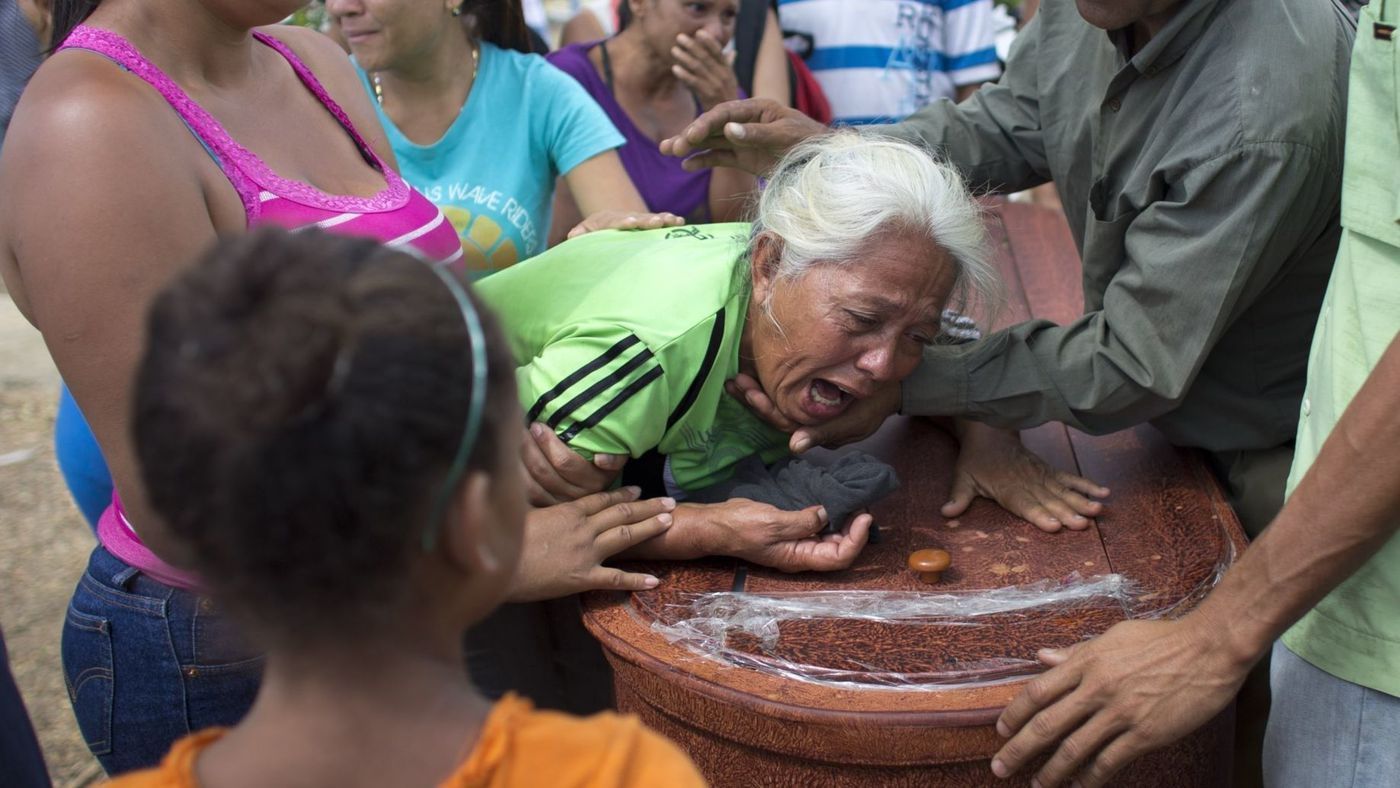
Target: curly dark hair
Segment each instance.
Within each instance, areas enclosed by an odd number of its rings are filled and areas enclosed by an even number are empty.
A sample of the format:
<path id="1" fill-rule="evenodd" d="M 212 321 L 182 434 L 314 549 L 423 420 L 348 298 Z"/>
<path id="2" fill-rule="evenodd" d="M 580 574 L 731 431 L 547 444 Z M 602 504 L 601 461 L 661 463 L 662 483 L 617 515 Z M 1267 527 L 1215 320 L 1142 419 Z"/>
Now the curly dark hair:
<path id="1" fill-rule="evenodd" d="M 175 538 L 183 542 L 213 594 L 265 637 L 300 640 L 395 615 L 405 598 L 407 572 L 421 549 L 430 507 L 460 446 L 470 400 L 472 369 L 465 319 L 453 294 L 422 261 L 367 240 L 270 229 L 222 241 L 159 295 L 149 315 L 147 344 L 135 384 L 134 433 L 144 481 L 152 504 Z M 471 295 L 487 334 L 488 392 L 482 426 L 468 468 L 497 471 L 502 430 L 516 429 L 514 364 L 494 320 Z"/>

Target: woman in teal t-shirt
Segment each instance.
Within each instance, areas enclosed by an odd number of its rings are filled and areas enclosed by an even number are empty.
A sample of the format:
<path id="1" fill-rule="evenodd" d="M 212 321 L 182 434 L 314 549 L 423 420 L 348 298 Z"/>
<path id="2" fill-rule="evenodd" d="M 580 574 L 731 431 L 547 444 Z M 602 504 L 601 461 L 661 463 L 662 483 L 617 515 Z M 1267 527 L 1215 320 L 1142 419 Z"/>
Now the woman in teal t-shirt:
<path id="1" fill-rule="evenodd" d="M 562 175 L 594 229 L 605 226 L 660 226 L 680 221 L 665 215 L 650 215 L 615 152 L 625 142 L 600 108 L 572 79 L 530 52 L 519 0 L 461 0 L 444 3 L 421 0 L 377 0 L 373 2 L 327 4 L 353 53 L 363 84 L 372 97 L 403 177 L 440 207 L 463 241 L 462 265 L 478 278 L 543 251 L 551 236 L 551 203 L 556 180 Z M 554 232 L 557 239 L 568 227 Z"/>

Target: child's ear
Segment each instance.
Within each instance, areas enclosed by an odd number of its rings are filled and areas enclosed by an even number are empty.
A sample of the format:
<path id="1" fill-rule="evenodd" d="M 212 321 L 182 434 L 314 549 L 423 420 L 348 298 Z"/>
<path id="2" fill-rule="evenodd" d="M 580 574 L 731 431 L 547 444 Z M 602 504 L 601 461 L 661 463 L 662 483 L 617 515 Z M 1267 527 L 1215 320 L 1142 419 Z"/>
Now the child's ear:
<path id="1" fill-rule="evenodd" d="M 449 508 L 447 516 L 442 524 L 443 531 L 441 541 L 446 559 L 459 570 L 471 576 L 489 575 L 498 572 L 502 564 L 502 558 L 492 540 L 489 525 L 492 519 L 490 487 L 490 476 L 484 472 L 473 471 L 468 473 L 456 497 L 455 505 Z"/>

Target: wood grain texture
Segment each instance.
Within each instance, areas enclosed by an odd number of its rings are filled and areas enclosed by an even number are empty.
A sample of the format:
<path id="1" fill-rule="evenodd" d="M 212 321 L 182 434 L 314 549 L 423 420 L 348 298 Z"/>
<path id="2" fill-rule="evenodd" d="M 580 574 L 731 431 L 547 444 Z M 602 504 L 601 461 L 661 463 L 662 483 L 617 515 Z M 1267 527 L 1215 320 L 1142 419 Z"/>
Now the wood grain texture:
<path id="1" fill-rule="evenodd" d="M 664 581 L 657 590 L 635 594 L 597 593 L 584 597 L 585 623 L 603 644 L 615 670 L 618 705 L 684 746 L 714 785 L 922 785 L 979 786 L 1028 784 L 995 780 L 986 764 L 1001 742 L 991 723 L 1037 668 L 1029 666 L 1038 647 L 1066 645 L 1096 635 L 1125 618 L 1180 613 L 1197 603 L 1217 571 L 1245 546 L 1243 535 L 1216 483 L 1194 454 L 1175 449 L 1149 426 L 1095 439 L 1052 423 L 1022 434 L 1027 444 L 1054 465 L 1093 477 L 1114 491 L 1107 511 L 1089 531 L 1045 534 L 987 501 L 978 501 L 964 516 L 951 521 L 940 516 L 956 454 L 956 441 L 931 422 L 898 417 L 858 447 L 896 466 L 903 488 L 873 509 L 882 533 L 849 571 L 788 575 L 722 558 L 681 564 L 649 563 L 644 568 Z M 770 594 L 812 591 L 929 591 L 904 564 L 910 552 L 935 547 L 952 553 L 953 563 L 936 590 L 967 592 L 1120 572 L 1135 583 L 1129 600 L 1087 599 L 1070 606 L 993 615 L 967 625 L 819 618 L 784 621 L 773 645 L 740 631 L 726 633 L 721 657 L 671 641 L 657 628 L 684 616 L 697 594 L 732 591 L 738 579 L 747 593 Z M 1066 323 L 1080 313 L 1078 259 L 1059 216 L 1035 206 L 1004 204 L 988 219 L 997 266 L 1007 281 L 1008 298 L 998 326 L 1035 315 Z M 1178 744 L 1134 763 L 1115 784 L 1127 786 L 1227 786 L 1232 708 Z M 920 689 L 876 686 L 890 672 L 954 686 Z M 800 663 L 827 677 L 821 682 L 799 680 L 777 669 L 785 663 Z"/>

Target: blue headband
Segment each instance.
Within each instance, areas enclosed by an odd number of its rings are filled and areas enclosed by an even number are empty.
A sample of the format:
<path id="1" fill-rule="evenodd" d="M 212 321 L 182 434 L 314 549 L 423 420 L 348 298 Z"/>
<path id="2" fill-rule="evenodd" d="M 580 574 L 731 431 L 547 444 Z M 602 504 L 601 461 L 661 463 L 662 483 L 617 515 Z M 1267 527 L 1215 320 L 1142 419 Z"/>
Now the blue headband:
<path id="1" fill-rule="evenodd" d="M 445 285 L 457 303 L 467 328 L 469 361 L 472 371 L 470 401 L 464 428 L 456 454 L 435 500 L 423 534 L 422 542 L 424 551 L 432 551 L 454 492 L 465 474 L 469 460 L 480 430 L 486 398 L 487 380 L 487 358 L 485 333 L 479 313 L 463 286 L 448 269 L 419 257 Z"/>

